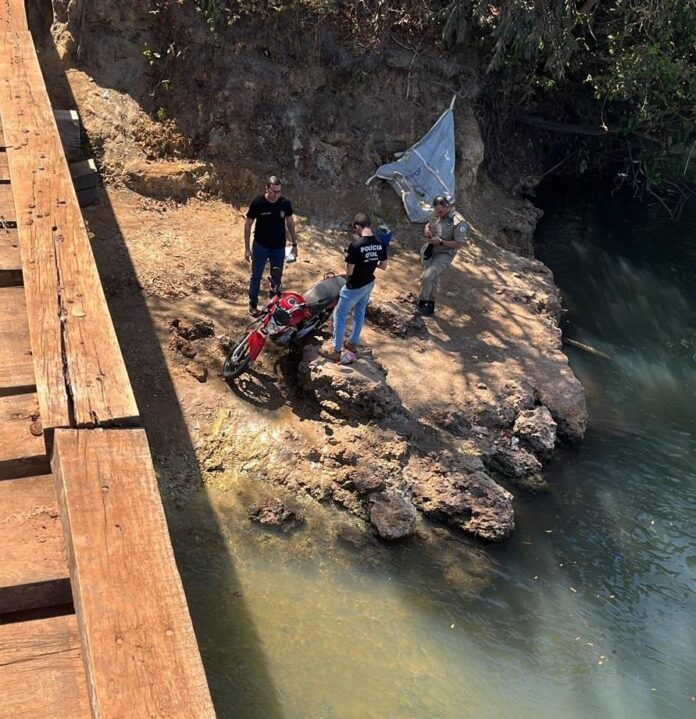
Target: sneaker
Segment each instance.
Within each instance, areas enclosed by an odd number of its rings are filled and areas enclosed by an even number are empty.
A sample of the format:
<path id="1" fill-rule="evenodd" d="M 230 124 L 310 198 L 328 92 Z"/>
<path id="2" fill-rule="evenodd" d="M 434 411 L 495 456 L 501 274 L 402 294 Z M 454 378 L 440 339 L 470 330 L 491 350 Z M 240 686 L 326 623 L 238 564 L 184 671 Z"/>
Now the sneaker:
<path id="1" fill-rule="evenodd" d="M 357 354 L 357 350 L 358 348 L 357 344 L 355 344 L 347 340 L 347 341 L 344 342 L 344 349 L 348 351 L 353 354 Z"/>
<path id="2" fill-rule="evenodd" d="M 261 313 L 256 305 L 250 303 L 248 307 L 248 314 L 255 318 L 259 317 Z"/>
<path id="3" fill-rule="evenodd" d="M 347 365 L 351 364 L 356 361 L 357 357 L 352 351 L 346 350 L 340 357 L 339 363 L 342 365 Z"/>
<path id="4" fill-rule="evenodd" d="M 341 358 L 341 352 L 335 350 L 332 341 L 328 341 L 321 347 L 319 351 L 320 355 L 332 361 L 339 362 Z"/>

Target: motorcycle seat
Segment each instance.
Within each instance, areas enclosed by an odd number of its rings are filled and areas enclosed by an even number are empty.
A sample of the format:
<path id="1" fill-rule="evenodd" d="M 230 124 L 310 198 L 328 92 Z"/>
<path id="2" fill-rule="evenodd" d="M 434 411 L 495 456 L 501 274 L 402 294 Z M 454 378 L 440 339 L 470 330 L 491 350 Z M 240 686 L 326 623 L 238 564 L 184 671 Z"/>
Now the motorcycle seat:
<path id="1" fill-rule="evenodd" d="M 308 304 L 312 312 L 318 312 L 327 307 L 336 301 L 340 291 L 346 283 L 346 278 L 343 276 L 336 276 L 321 281 L 312 286 L 304 295 L 305 302 Z"/>

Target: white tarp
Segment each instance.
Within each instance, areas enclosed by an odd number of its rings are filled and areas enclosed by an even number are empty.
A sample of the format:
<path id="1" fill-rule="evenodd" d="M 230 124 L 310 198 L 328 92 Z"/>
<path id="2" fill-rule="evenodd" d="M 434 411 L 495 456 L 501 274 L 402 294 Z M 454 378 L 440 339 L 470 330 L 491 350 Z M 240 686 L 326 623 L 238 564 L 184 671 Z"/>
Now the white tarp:
<path id="1" fill-rule="evenodd" d="M 455 150 L 453 108 L 456 96 L 450 106 L 440 117 L 426 135 L 404 153 L 397 161 L 380 166 L 372 177 L 368 179 L 366 185 L 376 178 L 387 180 L 401 198 L 410 221 L 423 223 L 428 221 L 432 214 L 432 200 L 437 194 L 454 195 L 455 187 L 454 171 L 455 163 Z"/>

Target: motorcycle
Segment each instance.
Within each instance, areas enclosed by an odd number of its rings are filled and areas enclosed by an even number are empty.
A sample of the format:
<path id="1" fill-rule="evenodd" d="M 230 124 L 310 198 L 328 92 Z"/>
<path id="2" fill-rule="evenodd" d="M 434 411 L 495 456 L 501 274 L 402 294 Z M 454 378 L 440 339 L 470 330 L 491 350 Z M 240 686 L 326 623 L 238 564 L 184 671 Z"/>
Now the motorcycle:
<path id="1" fill-rule="evenodd" d="M 223 376 L 227 381 L 240 377 L 258 357 L 269 338 L 277 345 L 284 346 L 296 343 L 320 329 L 330 317 L 338 301 L 340 291 L 347 281 L 345 277 L 327 273 L 322 280 L 314 285 L 302 295 L 292 291 L 284 291 L 280 285 L 280 271 L 274 267 L 269 278 L 270 288 L 269 299 L 262 309 L 260 315 L 247 327 L 245 337 L 230 345 L 223 367 Z"/>

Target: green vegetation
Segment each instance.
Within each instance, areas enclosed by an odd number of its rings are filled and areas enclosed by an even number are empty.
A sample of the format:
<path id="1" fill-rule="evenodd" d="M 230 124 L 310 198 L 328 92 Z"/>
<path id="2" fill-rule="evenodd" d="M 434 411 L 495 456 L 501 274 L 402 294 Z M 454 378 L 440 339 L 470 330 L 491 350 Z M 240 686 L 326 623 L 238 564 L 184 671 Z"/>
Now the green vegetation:
<path id="1" fill-rule="evenodd" d="M 454 53 L 476 46 L 486 65 L 486 118 L 495 128 L 495 115 L 509 114 L 512 108 L 534 111 L 548 120 L 586 127 L 603 128 L 610 141 L 593 149 L 597 166 L 616 160 L 617 147 L 622 147 L 630 176 L 650 189 L 670 181 L 680 194 L 690 193 L 696 178 L 696 0 L 432 0 L 234 0 L 192 0 L 215 32 L 244 19 L 272 18 L 289 13 L 308 27 L 316 27 L 319 20 L 329 23 L 363 50 L 377 50 L 390 36 L 423 48 L 424 43 L 441 43 L 443 50 Z"/>
<path id="2" fill-rule="evenodd" d="M 601 169 L 621 157 L 628 180 L 637 190 L 653 193 L 672 214 L 679 212 L 684 201 L 693 195 L 696 182 L 696 2 L 692 0 L 583 0 L 511 0 L 494 3 L 477 0 L 451 0 L 445 10 L 444 38 L 451 49 L 476 40 L 488 62 L 487 96 L 498 99 L 490 105 L 498 112 L 509 113 L 511 106 L 534 110 L 548 119 L 606 131 L 608 141 L 576 142 L 579 166 L 587 165 L 587 148 L 591 146 L 595 166 Z"/>
<path id="3" fill-rule="evenodd" d="M 284 14 L 293 14 L 305 21 L 308 27 L 315 27 L 319 21 L 331 21 L 339 28 L 362 45 L 374 46 L 380 43 L 391 31 L 400 30 L 406 33 L 413 33 L 431 25 L 442 10 L 437 2 L 433 3 L 426 0 L 361 0 L 354 2 L 347 0 L 192 0 L 203 15 L 213 31 L 218 31 L 243 19 L 264 18 L 276 18 Z"/>

